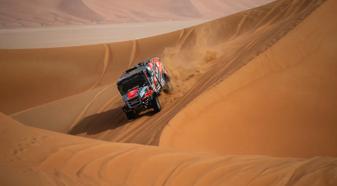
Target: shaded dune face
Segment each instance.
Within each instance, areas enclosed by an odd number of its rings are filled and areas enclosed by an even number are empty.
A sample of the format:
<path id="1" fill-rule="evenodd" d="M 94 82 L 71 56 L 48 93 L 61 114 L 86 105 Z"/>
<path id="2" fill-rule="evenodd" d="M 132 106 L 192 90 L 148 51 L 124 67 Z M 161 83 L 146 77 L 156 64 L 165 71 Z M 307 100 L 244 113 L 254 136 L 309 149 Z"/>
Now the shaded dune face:
<path id="1" fill-rule="evenodd" d="M 0 154 L 0 170 L 2 177 L 0 181 L 1 185 L 201 185 L 231 185 L 236 184 L 249 185 L 292 184 L 307 185 L 313 183 L 320 185 L 336 185 L 337 181 L 334 177 L 337 172 L 336 166 L 337 162 L 336 158 L 319 157 L 308 159 L 282 158 L 276 158 L 260 156 L 218 156 L 202 153 L 177 152 L 177 151 L 141 145 L 112 143 L 66 135 L 25 126 L 0 113 L 0 120 L 1 124 L 0 131 L 0 143 L 3 150 Z"/>
<path id="2" fill-rule="evenodd" d="M 2 84 L 6 91 L 0 92 L 2 100 L 2 111 L 9 114 L 22 123 L 41 128 L 67 133 L 111 141 L 126 142 L 155 145 L 159 143 L 160 134 L 165 125 L 182 109 L 199 95 L 228 77 L 246 64 L 254 57 L 268 48 L 311 13 L 323 1 L 278 1 L 258 8 L 250 10 L 194 27 L 155 37 L 131 41 L 101 45 L 47 49 L 19 50 L 0 50 L 2 59 L 0 63 L 7 68 L 1 68 Z M 171 74 L 174 90 L 171 95 L 164 95 L 160 98 L 164 108 L 162 112 L 152 116 L 146 115 L 134 121 L 127 121 L 121 110 L 122 104 L 114 83 L 122 71 L 143 59 L 154 55 L 160 55 Z M 47 74 L 34 72 L 45 72 L 46 68 L 53 68 L 51 72 Z M 10 73 L 20 69 L 22 73 Z M 28 68 L 23 68 L 22 63 L 26 64 Z M 22 86 L 22 79 L 27 79 Z M 66 66 L 72 68 L 62 68 Z"/>
<path id="3" fill-rule="evenodd" d="M 188 105 L 172 119 L 162 134 L 160 146 L 196 151 L 206 151 L 221 154 L 260 154 L 276 156 L 309 157 L 321 155 L 336 156 L 337 136 L 336 130 L 337 114 L 336 108 L 337 102 L 336 98 L 337 90 L 335 85 L 337 84 L 336 41 L 337 26 L 336 21 L 332 22 L 337 5 L 336 1 L 327 1 L 302 22 L 294 29 L 265 51 L 256 57 L 246 65 L 221 82 L 215 87 L 204 93 Z M 303 10 L 309 5 L 307 1 L 302 1 L 299 7 Z M 288 10 L 294 10 L 297 8 L 289 6 Z M 276 15 L 272 20 L 281 20 Z M 283 28 L 279 27 L 281 33 Z"/>
<path id="4" fill-rule="evenodd" d="M 104 19 L 88 7 L 80 0 L 73 1 L 57 0 L 50 1 L 36 0 L 31 1 L 27 2 L 2 0 L 1 2 L 0 13 L 0 28 L 6 29 L 9 28 L 17 28 L 38 27 L 55 26 L 79 24 L 90 24 L 100 22 Z"/>
<path id="5" fill-rule="evenodd" d="M 59 9 L 63 10 L 66 13 L 75 17 L 82 18 L 80 19 L 86 20 L 90 22 L 98 22 L 104 20 L 102 19 L 105 19 L 85 5 L 86 4 L 81 1 L 83 0 L 74 0 L 70 1 L 61 1 L 59 5 Z"/>

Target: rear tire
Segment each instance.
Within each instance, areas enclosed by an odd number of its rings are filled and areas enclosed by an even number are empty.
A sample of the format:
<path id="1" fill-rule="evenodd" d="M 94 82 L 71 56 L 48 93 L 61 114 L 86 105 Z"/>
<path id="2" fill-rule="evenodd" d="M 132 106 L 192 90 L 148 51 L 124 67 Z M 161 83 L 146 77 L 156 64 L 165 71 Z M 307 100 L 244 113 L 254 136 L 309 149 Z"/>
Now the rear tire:
<path id="1" fill-rule="evenodd" d="M 166 82 L 165 86 L 163 88 L 164 93 L 168 94 L 172 92 L 173 89 L 171 83 L 170 82 Z"/>
<path id="2" fill-rule="evenodd" d="M 170 82 L 170 77 L 166 74 L 164 74 L 165 84 L 163 87 L 163 91 L 168 94 L 169 93 L 171 93 L 173 88 L 172 87 L 171 83 Z"/>
<path id="3" fill-rule="evenodd" d="M 157 96 L 155 96 L 152 101 L 152 107 L 154 111 L 154 113 L 160 112 L 161 108 L 161 106 L 159 100 Z"/>

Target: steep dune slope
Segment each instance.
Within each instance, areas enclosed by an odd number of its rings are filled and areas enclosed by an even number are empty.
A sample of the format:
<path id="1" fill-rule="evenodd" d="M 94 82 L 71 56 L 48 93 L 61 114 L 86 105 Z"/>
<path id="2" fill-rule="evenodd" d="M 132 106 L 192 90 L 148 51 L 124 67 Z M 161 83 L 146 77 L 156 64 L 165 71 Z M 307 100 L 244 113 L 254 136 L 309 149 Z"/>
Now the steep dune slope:
<path id="1" fill-rule="evenodd" d="M 157 144 L 162 130 L 168 122 L 172 118 L 186 105 L 203 92 L 229 76 L 274 43 L 319 6 L 322 1 L 301 1 L 280 1 L 217 20 L 201 25 L 160 36 L 139 40 L 101 45 L 82 47 L 47 49 L 23 50 L 0 50 L 4 58 L 0 62 L 9 66 L 3 70 L 2 84 L 7 87 L 0 97 L 7 106 L 3 106 L 2 112 L 10 113 L 16 119 L 25 124 L 51 130 L 67 133 L 112 141 L 148 144 Z M 163 104 L 163 111 L 153 116 L 147 115 L 134 121 L 127 121 L 121 110 L 122 103 L 113 83 L 123 70 L 143 59 L 153 55 L 160 55 L 171 73 L 175 91 L 170 95 L 164 95 L 160 98 Z M 24 86 L 20 85 L 18 79 L 19 74 L 6 72 L 14 72 L 23 61 L 28 64 L 41 64 L 24 73 L 30 73 L 29 79 Z M 38 69 L 43 70 L 48 62 L 48 68 L 56 65 L 52 74 L 33 73 Z M 60 69 L 64 62 L 67 66 L 71 64 L 72 68 Z M 31 82 L 40 82 L 40 86 L 33 86 L 29 86 Z M 68 55 L 62 56 L 62 50 Z M 79 73 L 73 74 L 73 68 Z M 26 55 L 16 55 L 22 52 Z M 23 73 L 22 80 L 26 77 Z"/>
<path id="2" fill-rule="evenodd" d="M 334 14 L 337 4 L 334 0 L 282 0 L 197 26 L 150 38 L 114 43 L 75 47 L 17 50 L 0 50 L 0 185 L 212 185 L 337 185 L 337 158 L 327 156 L 336 156 L 337 128 L 336 108 L 337 82 L 337 42 L 336 37 L 337 27 Z M 170 71 L 174 90 L 171 94 L 163 94 L 160 98 L 163 108 L 161 112 L 154 115 L 148 113 L 134 121 L 128 121 L 121 109 L 122 104 L 114 82 L 124 70 L 144 59 L 158 54 Z M 192 4 L 201 12 L 223 5 L 224 1 L 214 0 L 212 4 L 203 4 L 204 0 L 178 1 Z M 67 2 L 77 7 L 84 5 L 89 9 L 91 0 Z M 41 1 L 40 6 L 58 6 L 60 1 Z M 81 15 L 73 12 L 72 6 L 68 6 L 68 13 L 76 17 Z M 149 144 L 158 146 L 146 146 L 137 144 Z M 82 7 L 84 13 L 88 10 Z M 94 7 L 97 12 L 100 7 Z M 81 20 L 89 19 L 84 16 Z"/>
<path id="3" fill-rule="evenodd" d="M 56 26 L 60 25 L 79 24 L 87 24 L 94 23 L 98 21 L 102 21 L 105 19 L 93 11 L 88 7 L 80 0 L 71 0 L 73 1 L 59 0 L 46 1 L 40 0 L 22 1 L 12 0 L 0 0 L 0 28 L 16 28 L 35 27 Z"/>
<path id="4" fill-rule="evenodd" d="M 298 26 L 270 48 L 241 69 L 215 87 L 203 94 L 190 104 L 171 120 L 162 135 L 160 145 L 166 147 L 172 147 L 185 150 L 214 152 L 220 154 L 260 154 L 277 156 L 308 157 L 320 155 L 337 156 L 337 109 L 337 62 L 337 23 L 334 18 L 337 7 L 337 2 L 330 0 L 322 5 Z"/>
<path id="5" fill-rule="evenodd" d="M 160 38 L 156 37 L 135 41 L 129 41 L 117 43 L 75 47 L 54 48 L 46 49 L 12 50 L 4 49 L 0 50 L 0 72 L 1 76 L 0 83 L 4 90 L 0 92 L 0 97 L 2 104 L 0 110 L 6 113 L 13 113 L 35 106 L 82 92 L 99 86 L 113 83 L 122 72 L 130 66 L 147 57 L 160 54 L 166 46 L 173 45 L 180 34 L 176 32 Z"/>
<path id="6" fill-rule="evenodd" d="M 91 45 L 127 41 L 149 37 L 172 32 L 207 22 L 207 20 L 201 19 L 195 19 L 197 20 L 176 21 L 144 22 L 135 23 L 113 24 L 87 25 L 73 25 L 58 27 L 24 28 L 26 29 L 0 29 L 0 49 L 27 49 L 46 48 L 67 47 Z"/>
<path id="7" fill-rule="evenodd" d="M 306 185 L 314 183 L 321 185 L 336 185 L 337 159 L 318 157 L 310 159 L 276 158 L 257 156 L 227 156 L 221 157 L 209 154 L 178 152 L 171 150 L 140 145 L 112 143 L 66 135 L 25 126 L 0 113 L 0 143 L 1 147 L 0 160 L 0 185 L 7 185 L 199 185 L 228 185 L 237 184 L 248 185 L 293 184 Z"/>
<path id="8" fill-rule="evenodd" d="M 146 0 L 133 1 L 129 0 L 120 1 L 80 0 L 74 0 L 70 1 L 64 0 L 51 0 L 47 1 L 39 0 L 24 1 L 16 0 L 0 0 L 0 28 L 15 28 L 38 27 L 73 25 L 78 25 L 116 23 L 145 22 L 177 20 L 206 19 L 220 17 L 264 4 L 273 0 L 225 0 L 226 1 L 211 0 L 206 3 L 201 0 L 162 0 L 160 1 Z"/>

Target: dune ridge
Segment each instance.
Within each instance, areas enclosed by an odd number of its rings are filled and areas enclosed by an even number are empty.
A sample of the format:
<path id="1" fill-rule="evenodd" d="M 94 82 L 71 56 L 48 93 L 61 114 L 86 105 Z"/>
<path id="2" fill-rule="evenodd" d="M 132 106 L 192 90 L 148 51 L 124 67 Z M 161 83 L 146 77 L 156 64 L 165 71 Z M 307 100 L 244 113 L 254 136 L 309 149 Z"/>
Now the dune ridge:
<path id="1" fill-rule="evenodd" d="M 319 155 L 336 156 L 337 137 L 336 130 L 336 109 L 337 101 L 335 97 L 337 93 L 336 58 L 336 40 L 337 26 L 336 21 L 332 21 L 337 4 L 335 1 L 327 1 L 296 27 L 274 45 L 255 58 L 248 64 L 225 79 L 215 87 L 207 91 L 197 98 L 176 115 L 165 129 L 160 141 L 161 146 L 194 151 L 206 151 L 221 154 L 260 154 L 276 156 L 309 157 Z"/>
<path id="2" fill-rule="evenodd" d="M 218 156 L 206 153 L 200 153 L 180 152 L 170 149 L 131 144 L 112 143 L 62 134 L 26 126 L 19 123 L 4 114 L 0 114 L 0 143 L 3 151 L 0 156 L 1 185 L 209 185 L 240 184 L 261 185 L 280 184 L 284 185 L 291 184 L 305 185 L 314 183 L 320 185 L 335 185 L 337 180 L 334 176 L 337 172 L 337 158 L 317 157 L 309 159 L 287 158 L 276 158 L 261 156 Z"/>
<path id="3" fill-rule="evenodd" d="M 129 0 L 119 1 L 80 0 L 74 0 L 70 1 L 62 0 L 49 0 L 48 2 L 41 0 L 35 0 L 24 2 L 17 0 L 2 0 L 0 8 L 0 29 L 9 28 L 15 29 L 20 28 L 44 27 L 74 25 L 130 23 L 135 22 L 151 22 L 173 20 L 178 21 L 196 19 L 212 19 L 224 16 L 250 8 L 260 6 L 273 0 L 256 0 L 252 1 L 246 0 L 237 0 L 233 3 L 227 0 L 225 1 L 211 0 L 206 3 L 200 0 L 172 0 L 152 1 L 148 0 L 134 1 Z"/>
<path id="4" fill-rule="evenodd" d="M 337 185 L 336 131 L 336 68 L 336 36 L 337 27 L 333 17 L 337 4 L 334 0 L 280 0 L 263 6 L 245 11 L 200 25 L 166 34 L 137 40 L 75 47 L 6 50 L 0 48 L 0 146 L 0 185 L 333 185 Z M 160 56 L 171 74 L 174 90 L 171 94 L 161 96 L 163 111 L 154 115 L 148 113 L 134 121 L 128 121 L 121 110 L 122 104 L 114 83 L 123 70 L 154 54 Z M 182 2 L 192 3 L 200 13 L 205 5 L 195 0 Z M 90 0 L 70 2 L 76 6 L 90 7 Z M 211 10 L 218 4 L 209 4 Z M 49 1 L 57 4 L 62 1 Z M 88 10 L 82 7 L 83 12 Z"/>
<path id="5" fill-rule="evenodd" d="M 50 67 L 57 63 L 71 65 L 83 74 L 74 74 L 56 67 L 50 77 L 37 73 L 30 77 L 32 82 L 44 79 L 35 89 L 27 83 L 27 88 L 11 82 L 12 87 L 19 88 L 2 92 L 2 102 L 9 103 L 2 108 L 11 109 L 6 112 L 21 122 L 28 125 L 61 132 L 118 142 L 126 142 L 155 145 L 159 143 L 161 131 L 172 118 L 191 101 L 203 92 L 221 81 L 246 64 L 257 55 L 269 47 L 305 18 L 309 14 L 324 1 L 278 1 L 259 8 L 250 10 L 194 27 L 159 36 L 133 41 L 91 46 L 49 49 L 19 50 L 0 50 L 1 55 L 7 60 L 12 60 L 10 68 L 17 68 L 16 64 L 24 59 L 27 66 L 31 63 L 35 64 L 48 63 Z M 163 96 L 161 100 L 165 109 L 160 113 L 153 116 L 147 115 L 129 123 L 121 111 L 122 104 L 113 82 L 124 69 L 144 58 L 153 55 L 160 55 L 171 73 L 174 84 L 174 93 L 168 96 Z M 103 77 L 104 60 L 105 52 L 109 52 L 109 61 Z M 20 88 L 26 92 L 31 97 L 15 96 L 9 92 L 21 93 Z M 10 74 L 1 78 L 14 82 L 17 77 Z M 36 64 L 34 71 L 45 71 L 44 66 Z M 61 86 L 52 83 L 55 77 L 60 78 Z M 106 89 L 101 94 L 95 96 L 101 89 Z M 282 11 L 289 8 L 287 15 Z M 51 122 L 49 118 L 55 118 Z M 80 69 L 87 70 L 91 70 L 87 72 Z M 86 66 L 85 62 L 91 66 Z M 22 71 L 27 73 L 27 69 Z M 98 88 L 93 88 L 94 84 Z M 97 84 L 98 80 L 102 81 Z"/>
<path id="6" fill-rule="evenodd" d="M 136 23 L 106 24 L 92 25 L 74 25 L 53 27 L 6 29 L 0 29 L 0 49 L 22 49 L 45 48 L 68 47 L 100 44 L 105 43 L 121 42 L 125 41 L 145 38 L 175 31 L 181 29 L 186 28 L 207 22 L 210 20 L 200 19 L 195 20 L 177 21 L 144 22 Z"/>

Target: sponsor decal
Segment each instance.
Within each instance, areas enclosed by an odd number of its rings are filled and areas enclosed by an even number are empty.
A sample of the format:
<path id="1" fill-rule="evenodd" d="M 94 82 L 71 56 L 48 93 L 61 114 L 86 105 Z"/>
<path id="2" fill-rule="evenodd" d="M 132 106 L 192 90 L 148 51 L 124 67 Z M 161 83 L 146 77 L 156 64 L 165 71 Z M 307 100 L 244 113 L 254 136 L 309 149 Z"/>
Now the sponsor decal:
<path id="1" fill-rule="evenodd" d="M 139 90 L 139 89 L 140 88 L 136 87 L 132 89 L 127 93 L 128 100 L 129 99 L 135 98 L 138 94 Z"/>

